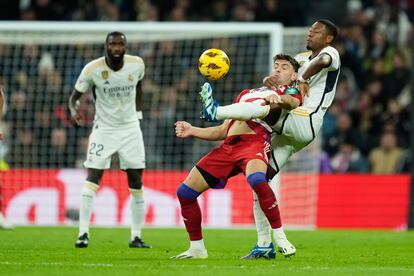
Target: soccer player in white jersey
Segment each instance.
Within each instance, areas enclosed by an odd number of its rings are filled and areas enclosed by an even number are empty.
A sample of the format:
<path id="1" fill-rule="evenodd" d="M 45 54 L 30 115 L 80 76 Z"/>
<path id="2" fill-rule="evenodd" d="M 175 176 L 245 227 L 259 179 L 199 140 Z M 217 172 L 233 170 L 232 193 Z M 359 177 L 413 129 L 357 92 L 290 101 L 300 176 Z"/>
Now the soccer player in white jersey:
<path id="1" fill-rule="evenodd" d="M 145 68 L 143 60 L 139 56 L 126 55 L 126 38 L 124 34 L 119 32 L 112 32 L 107 35 L 105 45 L 105 55 L 88 63 L 83 69 L 77 81 L 69 101 L 69 108 L 73 122 L 78 125 L 82 125 L 82 120 L 78 110 L 77 100 L 85 93 L 92 89 L 95 103 L 95 116 L 92 131 L 90 135 L 86 160 L 84 164 L 88 171 L 88 175 L 83 187 L 81 195 L 79 226 L 79 234 L 75 246 L 79 248 L 87 247 L 89 242 L 89 227 L 95 196 L 105 169 L 109 169 L 112 154 L 118 153 L 120 161 L 120 166 L 127 174 L 128 184 L 131 197 L 130 205 L 132 218 L 130 247 L 139 248 L 151 248 L 141 239 L 141 230 L 144 219 L 144 201 L 142 187 L 142 173 L 145 166 L 145 152 L 142 134 L 139 120 L 142 120 L 141 101 L 142 91 L 140 82 L 144 76 Z"/>
<path id="2" fill-rule="evenodd" d="M 301 92 L 304 97 L 303 105 L 285 114 L 272 126 L 273 132 L 271 144 L 272 150 L 269 169 L 274 177 L 286 163 L 289 157 L 312 142 L 319 132 L 323 122 L 324 115 L 334 99 L 340 68 L 340 57 L 336 49 L 331 46 L 338 34 L 338 27 L 329 20 L 322 19 L 316 21 L 309 30 L 307 38 L 307 46 L 308 52 L 298 54 L 294 57 L 300 64 L 298 81 Z M 244 103 L 242 107 L 239 103 L 220 107 L 212 97 L 204 103 L 203 116 L 207 121 L 227 119 L 248 120 L 255 118 L 265 118 L 273 107 Z M 270 227 L 257 201 L 257 197 L 254 193 L 254 216 L 258 234 L 258 243 L 246 257 L 257 254 L 257 248 L 268 248 L 271 243 Z M 264 84 L 271 89 L 276 86 L 276 79 L 272 74 L 264 79 Z M 272 95 L 267 97 L 268 104 L 277 102 L 277 98 Z M 276 191 L 277 178 L 273 178 L 269 185 Z M 280 249 L 285 256 L 291 253 Z"/>

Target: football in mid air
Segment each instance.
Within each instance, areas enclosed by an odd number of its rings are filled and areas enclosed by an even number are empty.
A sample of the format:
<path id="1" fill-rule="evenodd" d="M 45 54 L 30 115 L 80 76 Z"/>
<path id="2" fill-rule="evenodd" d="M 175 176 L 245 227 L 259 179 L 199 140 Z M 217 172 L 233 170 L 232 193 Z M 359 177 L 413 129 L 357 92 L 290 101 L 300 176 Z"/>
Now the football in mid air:
<path id="1" fill-rule="evenodd" d="M 212 48 L 207 50 L 203 52 L 199 58 L 198 68 L 201 74 L 210 80 L 217 80 L 222 78 L 227 75 L 230 67 L 230 61 L 226 53 L 220 49 L 216 49 Z"/>

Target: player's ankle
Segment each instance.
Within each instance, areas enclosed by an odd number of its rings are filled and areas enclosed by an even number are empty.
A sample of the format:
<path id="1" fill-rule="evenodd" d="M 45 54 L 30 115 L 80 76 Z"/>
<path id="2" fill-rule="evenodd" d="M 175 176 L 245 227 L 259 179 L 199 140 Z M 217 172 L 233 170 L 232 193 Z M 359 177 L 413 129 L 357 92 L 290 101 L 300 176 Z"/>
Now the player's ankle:
<path id="1" fill-rule="evenodd" d="M 195 250 L 202 251 L 206 250 L 203 239 L 199 240 L 193 241 L 190 241 L 190 249 Z"/>

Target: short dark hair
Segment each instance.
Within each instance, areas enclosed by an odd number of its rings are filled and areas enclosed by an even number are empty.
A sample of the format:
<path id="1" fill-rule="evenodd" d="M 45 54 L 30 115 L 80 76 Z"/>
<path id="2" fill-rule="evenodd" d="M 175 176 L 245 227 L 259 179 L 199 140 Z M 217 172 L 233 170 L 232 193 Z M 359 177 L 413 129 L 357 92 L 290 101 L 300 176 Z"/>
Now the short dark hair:
<path id="1" fill-rule="evenodd" d="M 276 62 L 276 60 L 285 60 L 289 62 L 293 67 L 296 73 L 301 65 L 291 56 L 286 54 L 281 54 L 283 53 L 279 54 L 278 54 L 273 57 L 273 62 Z"/>
<path id="2" fill-rule="evenodd" d="M 114 31 L 112 32 L 111 32 L 107 34 L 105 42 L 107 43 L 110 37 L 113 36 L 122 36 L 126 43 L 126 37 L 124 33 L 118 31 Z"/>
<path id="3" fill-rule="evenodd" d="M 324 25 L 327 31 L 328 35 L 329 35 L 333 36 L 333 40 L 332 40 L 331 44 L 335 41 L 337 37 L 339 32 L 339 28 L 331 21 L 327 19 L 318 19 L 320 20 L 315 21 Z"/>

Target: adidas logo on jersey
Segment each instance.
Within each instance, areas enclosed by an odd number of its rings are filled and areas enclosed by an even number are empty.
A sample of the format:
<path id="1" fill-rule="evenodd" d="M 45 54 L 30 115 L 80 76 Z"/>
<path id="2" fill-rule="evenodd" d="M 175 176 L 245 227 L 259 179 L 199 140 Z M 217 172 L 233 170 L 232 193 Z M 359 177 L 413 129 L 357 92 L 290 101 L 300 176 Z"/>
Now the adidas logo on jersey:
<path id="1" fill-rule="evenodd" d="M 104 83 L 105 85 L 110 84 L 108 80 L 107 79 Z"/>

